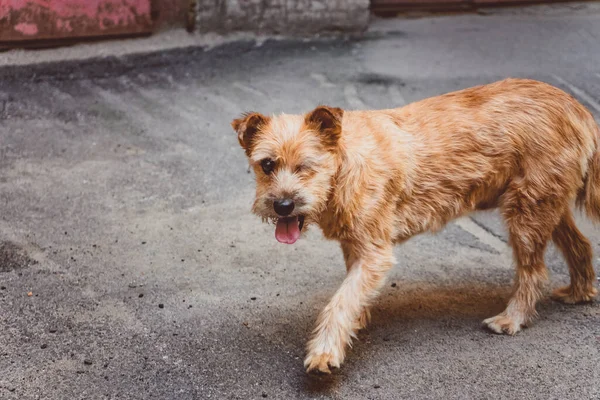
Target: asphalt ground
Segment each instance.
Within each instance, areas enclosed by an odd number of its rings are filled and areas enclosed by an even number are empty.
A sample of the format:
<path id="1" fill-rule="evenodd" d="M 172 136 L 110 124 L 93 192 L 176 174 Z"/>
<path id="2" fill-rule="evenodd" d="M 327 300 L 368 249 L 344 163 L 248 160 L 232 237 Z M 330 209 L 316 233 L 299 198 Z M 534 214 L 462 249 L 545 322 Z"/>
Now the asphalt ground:
<path id="1" fill-rule="evenodd" d="M 362 39 L 239 41 L 208 49 L 194 46 L 142 54 L 110 56 L 57 63 L 14 63 L 0 69 L 0 398 L 5 399 L 385 399 L 600 399 L 600 304 L 567 306 L 545 299 L 537 306 L 541 316 L 532 326 L 514 337 L 493 335 L 481 328 L 481 320 L 501 312 L 509 295 L 514 271 L 502 224 L 496 213 L 483 213 L 457 221 L 438 234 L 418 236 L 396 250 L 398 263 L 374 308 L 372 325 L 360 335 L 342 368 L 328 378 L 306 376 L 302 363 L 304 347 L 317 315 L 345 276 L 342 255 L 336 243 L 326 241 L 316 229 L 292 247 L 275 242 L 272 226 L 264 225 L 249 212 L 253 197 L 253 177 L 229 123 L 243 111 L 302 113 L 321 103 L 350 108 L 379 108 L 397 106 L 426 97 L 507 77 L 528 77 L 552 83 L 576 95 L 598 118 L 600 114 L 600 12 L 594 3 L 443 17 L 377 20 Z M 552 288 L 568 282 L 567 266 L 552 246 L 546 253 Z M 579 223 L 599 254 L 599 230 L 580 217 Z"/>

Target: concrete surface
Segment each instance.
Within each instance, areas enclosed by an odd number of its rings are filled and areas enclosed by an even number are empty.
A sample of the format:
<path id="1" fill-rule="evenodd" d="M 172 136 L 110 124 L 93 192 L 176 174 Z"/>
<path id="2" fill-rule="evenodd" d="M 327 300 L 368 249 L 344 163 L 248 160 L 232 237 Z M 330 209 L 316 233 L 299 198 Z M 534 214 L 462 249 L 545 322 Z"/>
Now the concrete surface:
<path id="1" fill-rule="evenodd" d="M 369 0 L 216 0 L 196 0 L 197 10 L 197 22 L 196 29 L 200 32 L 221 32 L 246 31 L 262 33 L 291 34 L 316 34 L 326 32 L 361 32 L 365 30 L 369 21 Z"/>
<path id="2" fill-rule="evenodd" d="M 189 33 L 183 30 L 177 30 L 173 29 L 160 32 L 149 37 L 124 39 L 85 43 L 81 43 L 69 46 L 36 50 L 15 49 L 8 51 L 0 52 L 0 67 L 38 64 L 71 61 L 95 60 L 113 57 L 119 57 L 152 53 L 177 49 L 194 47 L 206 50 L 225 44 L 241 41 L 254 41 L 260 44 L 268 38 L 273 39 L 275 37 L 259 36 L 241 32 L 231 33 L 227 35 L 212 33 L 198 35 Z"/>
<path id="3" fill-rule="evenodd" d="M 423 235 L 396 249 L 399 262 L 374 309 L 373 322 L 356 343 L 342 369 L 329 378 L 308 377 L 302 367 L 304 346 L 317 314 L 344 278 L 342 257 L 335 243 L 323 241 L 316 230 L 292 247 L 276 243 L 271 229 L 249 213 L 254 181 L 228 122 L 242 111 L 296 112 L 309 110 L 319 102 L 354 108 L 393 106 L 443 92 L 511 76 L 534 77 L 569 89 L 600 118 L 600 14 L 593 9 L 556 11 L 377 21 L 365 38 L 357 41 L 267 42 L 261 46 L 245 41 L 207 50 L 197 48 L 177 49 L 144 56 L 111 57 L 93 61 L 0 68 L 0 399 L 263 399 L 600 399 L 600 304 L 567 307 L 544 299 L 539 306 L 540 317 L 533 326 L 514 337 L 495 336 L 480 328 L 481 320 L 501 311 L 509 294 L 513 273 L 501 225 L 493 212 L 456 222 L 438 235 Z M 568 281 L 565 263 L 551 247 L 547 259 L 554 287 Z M 584 220 L 581 225 L 599 253 L 599 231 Z"/>

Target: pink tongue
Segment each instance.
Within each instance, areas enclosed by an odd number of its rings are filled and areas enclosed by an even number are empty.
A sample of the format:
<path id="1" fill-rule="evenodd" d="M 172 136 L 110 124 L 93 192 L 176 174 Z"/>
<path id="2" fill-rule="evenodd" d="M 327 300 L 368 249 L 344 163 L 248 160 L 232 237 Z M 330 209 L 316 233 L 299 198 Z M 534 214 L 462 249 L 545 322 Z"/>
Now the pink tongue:
<path id="1" fill-rule="evenodd" d="M 276 227 L 275 236 L 277 240 L 281 243 L 291 244 L 295 243 L 300 236 L 300 233 L 298 221 L 298 217 L 291 217 L 289 218 L 280 218 L 277 223 Z"/>

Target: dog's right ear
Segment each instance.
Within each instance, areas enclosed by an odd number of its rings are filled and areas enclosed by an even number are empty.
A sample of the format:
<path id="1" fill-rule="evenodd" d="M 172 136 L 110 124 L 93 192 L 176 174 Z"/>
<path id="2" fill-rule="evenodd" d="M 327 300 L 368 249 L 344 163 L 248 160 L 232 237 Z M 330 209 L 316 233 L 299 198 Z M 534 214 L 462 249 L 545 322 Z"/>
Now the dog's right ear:
<path id="1" fill-rule="evenodd" d="M 242 115 L 242 117 L 232 121 L 231 125 L 238 135 L 238 140 L 241 146 L 246 152 L 249 157 L 250 153 L 250 150 L 253 139 L 260 128 L 268 123 L 268 117 L 256 112 L 250 112 Z"/>
<path id="2" fill-rule="evenodd" d="M 312 126 L 321 133 L 324 143 L 329 147 L 335 147 L 341 134 L 341 129 L 342 119 L 344 111 L 342 109 L 335 107 L 323 106 L 319 106 L 305 116 L 305 122 Z"/>

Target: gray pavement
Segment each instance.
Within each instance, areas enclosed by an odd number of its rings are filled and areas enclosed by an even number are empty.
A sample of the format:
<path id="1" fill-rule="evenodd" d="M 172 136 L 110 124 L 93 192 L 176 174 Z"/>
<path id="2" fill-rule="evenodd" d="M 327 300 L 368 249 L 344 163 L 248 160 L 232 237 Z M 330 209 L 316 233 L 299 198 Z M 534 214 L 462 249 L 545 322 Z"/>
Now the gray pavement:
<path id="1" fill-rule="evenodd" d="M 433 95 L 510 76 L 530 77 L 550 82 L 574 93 L 600 118 L 600 14 L 594 5 L 574 5 L 566 7 L 408 20 L 377 20 L 363 40 L 237 42 L 208 50 L 186 47 L 143 56 L 137 55 L 57 64 L 5 67 L 0 70 L 0 398 L 9 399 L 407 399 L 600 399 L 600 304 L 568 307 L 544 299 L 535 325 L 513 337 L 496 336 L 480 328 L 481 320 L 503 310 L 513 275 L 504 232 L 494 212 L 455 222 L 438 235 L 422 235 L 397 248 L 398 263 L 375 307 L 371 327 L 360 334 L 342 369 L 326 379 L 306 376 L 302 366 L 305 344 L 317 314 L 342 281 L 345 270 L 337 244 L 324 241 L 316 229 L 292 247 L 276 243 L 272 230 L 250 214 L 254 181 L 228 122 L 242 111 L 301 112 L 321 103 L 354 108 L 390 107 Z M 567 267 L 552 247 L 547 257 L 553 287 L 568 282 Z M 583 219 L 581 227 L 600 251 L 600 232 Z"/>

